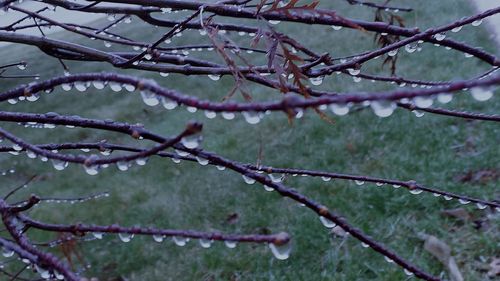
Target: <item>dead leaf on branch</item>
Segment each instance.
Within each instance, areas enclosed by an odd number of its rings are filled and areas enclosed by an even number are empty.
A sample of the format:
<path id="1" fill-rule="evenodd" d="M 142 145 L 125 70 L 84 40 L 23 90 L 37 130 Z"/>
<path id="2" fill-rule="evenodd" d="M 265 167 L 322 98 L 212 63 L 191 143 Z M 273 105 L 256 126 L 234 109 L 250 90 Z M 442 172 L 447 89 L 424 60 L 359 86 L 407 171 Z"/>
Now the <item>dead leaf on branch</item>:
<path id="1" fill-rule="evenodd" d="M 401 27 L 405 27 L 404 19 L 401 17 L 390 12 L 385 11 L 381 9 L 377 9 L 374 21 L 379 22 L 384 22 L 388 24 L 393 25 L 397 24 Z M 374 39 L 374 40 L 380 48 L 382 48 L 397 42 L 401 40 L 399 35 L 384 34 L 380 33 L 376 33 Z M 396 76 L 396 67 L 398 56 L 397 52 L 392 55 L 388 55 L 392 52 L 389 52 L 387 57 L 384 60 L 382 64 L 382 69 L 386 65 L 390 65 L 391 75 Z"/>
<path id="2" fill-rule="evenodd" d="M 449 275 L 451 281 L 464 281 L 463 277 L 454 258 L 451 254 L 451 248 L 444 242 L 440 240 L 435 236 L 422 233 L 419 233 L 419 237 L 424 240 L 424 249 L 435 257 L 448 269 Z"/>
<path id="3" fill-rule="evenodd" d="M 281 0 L 274 0 L 274 1 L 271 6 L 266 12 L 272 12 L 270 11 L 279 12 L 283 12 L 288 16 L 292 16 L 289 11 L 295 11 L 301 13 L 308 11 L 314 11 L 317 7 L 319 5 L 319 1 L 318 0 L 311 2 L 313 3 L 299 5 L 299 0 L 292 0 L 284 5 L 280 7 Z M 265 5 L 265 0 L 262 0 L 257 9 L 258 13 L 260 13 L 262 9 Z"/>

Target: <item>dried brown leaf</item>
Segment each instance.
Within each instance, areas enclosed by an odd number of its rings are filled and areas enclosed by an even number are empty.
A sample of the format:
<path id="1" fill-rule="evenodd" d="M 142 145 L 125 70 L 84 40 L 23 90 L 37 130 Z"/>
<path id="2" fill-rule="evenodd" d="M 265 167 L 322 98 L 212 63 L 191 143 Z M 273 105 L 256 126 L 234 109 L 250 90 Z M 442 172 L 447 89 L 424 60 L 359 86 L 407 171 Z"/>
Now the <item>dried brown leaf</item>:
<path id="1" fill-rule="evenodd" d="M 343 228 L 339 226 L 336 226 L 331 229 L 331 234 L 332 234 L 336 236 L 343 237 L 347 237 L 348 235 L 348 234 Z"/>
<path id="2" fill-rule="evenodd" d="M 451 248 L 445 243 L 434 236 L 430 235 L 428 235 L 424 243 L 424 249 L 430 253 L 438 259 L 442 263 L 447 266 L 449 262 L 451 255 Z"/>
<path id="3" fill-rule="evenodd" d="M 496 169 L 482 169 L 480 170 L 472 171 L 468 171 L 459 175 L 455 176 L 455 180 L 456 180 L 463 183 L 479 183 L 483 184 L 488 182 L 497 180 L 500 176 L 500 170 Z"/>
<path id="4" fill-rule="evenodd" d="M 447 265 L 450 277 L 450 281 L 463 281 L 464 279 L 458 267 L 454 258 L 455 257 L 451 257 Z"/>
<path id="5" fill-rule="evenodd" d="M 424 245 L 424 249 L 435 257 L 447 268 L 449 272 L 449 276 L 451 281 L 463 281 L 463 277 L 459 269 L 453 256 L 451 256 L 451 249 L 446 243 L 434 236 L 421 233 L 420 232 L 419 237 L 425 240 Z"/>
<path id="6" fill-rule="evenodd" d="M 238 222 L 239 220 L 239 214 L 237 213 L 232 213 L 228 215 L 226 219 L 226 223 L 230 224 L 234 224 Z"/>
<path id="7" fill-rule="evenodd" d="M 464 221 L 468 221 L 471 219 L 471 215 L 466 209 L 462 208 L 457 208 L 453 209 L 450 209 L 441 211 L 442 214 L 448 216 L 456 218 Z"/>
<path id="8" fill-rule="evenodd" d="M 487 274 L 488 274 L 489 277 L 493 277 L 500 276 L 500 258 L 493 258 L 492 262 L 489 265 L 490 269 Z"/>

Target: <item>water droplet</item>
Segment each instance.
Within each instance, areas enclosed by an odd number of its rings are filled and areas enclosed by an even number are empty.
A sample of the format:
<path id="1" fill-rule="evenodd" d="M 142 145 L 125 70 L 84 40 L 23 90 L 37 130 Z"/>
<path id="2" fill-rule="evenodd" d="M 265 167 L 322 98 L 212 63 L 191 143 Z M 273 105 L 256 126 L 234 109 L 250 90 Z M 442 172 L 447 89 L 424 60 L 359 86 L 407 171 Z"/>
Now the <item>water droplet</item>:
<path id="1" fill-rule="evenodd" d="M 191 155 L 189 154 L 191 153 L 187 152 L 181 150 L 175 149 L 176 154 L 182 157 L 185 157 Z"/>
<path id="2" fill-rule="evenodd" d="M 394 102 L 390 101 L 381 100 L 379 101 L 374 101 L 370 103 L 370 105 L 374 113 L 379 117 L 380 117 L 384 118 L 389 116 L 393 113 L 397 106 Z"/>
<path id="3" fill-rule="evenodd" d="M 410 193 L 414 195 L 417 195 L 423 192 L 423 190 L 421 189 L 416 188 L 408 191 L 410 192 Z"/>
<path id="4" fill-rule="evenodd" d="M 390 258 L 386 256 L 384 256 L 385 261 L 389 263 L 394 263 L 394 261 Z"/>
<path id="5" fill-rule="evenodd" d="M 220 80 L 221 76 L 220 75 L 210 74 L 208 76 L 211 80 L 216 81 Z"/>
<path id="6" fill-rule="evenodd" d="M 271 243 L 270 242 L 269 247 L 274 256 L 279 260 L 284 260 L 288 259 L 291 251 L 291 243 L 287 243 L 282 245 L 277 245 L 273 243 Z"/>
<path id="7" fill-rule="evenodd" d="M 161 8 L 160 11 L 161 9 L 161 13 L 165 14 L 166 13 L 171 13 L 172 12 L 172 8 Z"/>
<path id="8" fill-rule="evenodd" d="M 376 182 L 376 184 L 375 182 L 376 186 L 380 187 L 384 185 L 384 183 L 380 182 Z"/>
<path id="9" fill-rule="evenodd" d="M 56 159 L 52 159 L 52 163 L 55 170 L 61 171 L 68 167 L 68 162 L 62 160 Z"/>
<path id="10" fill-rule="evenodd" d="M 309 78 L 310 83 L 315 86 L 318 86 L 322 84 L 324 79 L 323 75 L 318 77 L 313 77 Z"/>
<path id="11" fill-rule="evenodd" d="M 444 33 L 437 33 L 439 34 L 435 34 L 434 37 L 437 41 L 441 41 L 445 39 L 446 38 L 446 34 Z"/>
<path id="12" fill-rule="evenodd" d="M 13 150 L 17 151 L 21 151 L 23 150 L 23 146 L 22 148 L 21 146 L 17 144 L 13 144 L 12 147 Z"/>
<path id="13" fill-rule="evenodd" d="M 245 182 L 245 183 L 250 184 L 250 185 L 255 183 L 256 181 L 256 180 L 245 175 L 242 175 L 242 177 Z"/>
<path id="14" fill-rule="evenodd" d="M 425 112 L 421 111 L 414 110 L 412 111 L 417 118 L 423 117 L 425 114 Z"/>
<path id="15" fill-rule="evenodd" d="M 413 53 L 418 49 L 418 45 L 416 44 L 409 44 L 405 45 L 405 51 L 408 53 Z"/>
<path id="16" fill-rule="evenodd" d="M 432 97 L 428 96 L 418 96 L 414 98 L 413 101 L 416 106 L 423 108 L 427 108 L 433 105 L 433 101 Z"/>
<path id="17" fill-rule="evenodd" d="M 222 112 L 222 114 L 221 114 L 224 119 L 229 120 L 233 120 L 235 118 L 235 114 L 232 112 Z"/>
<path id="18" fill-rule="evenodd" d="M 56 271 L 54 271 L 54 274 L 57 280 L 64 280 L 65 277 L 63 277 L 65 276 Z"/>
<path id="19" fill-rule="evenodd" d="M 401 187 L 401 185 L 393 184 L 393 186 L 392 184 L 393 188 L 397 189 Z"/>
<path id="20" fill-rule="evenodd" d="M 328 182 L 333 178 L 326 176 L 322 176 L 321 178 L 324 182 Z"/>
<path id="21" fill-rule="evenodd" d="M 109 83 L 109 85 L 110 89 L 114 92 L 119 92 L 123 89 L 122 88 L 121 84 L 117 83 Z"/>
<path id="22" fill-rule="evenodd" d="M 361 246 L 364 248 L 368 248 L 371 247 L 367 244 L 363 242 L 361 242 Z"/>
<path id="23" fill-rule="evenodd" d="M 472 88 L 470 92 L 473 98 L 478 101 L 486 101 L 490 99 L 493 95 L 493 93 L 490 89 L 482 87 L 475 87 L 477 88 Z"/>
<path id="24" fill-rule="evenodd" d="M 35 152 L 31 151 L 27 150 L 29 151 L 26 151 L 26 153 L 27 157 L 31 159 L 35 159 L 37 156 Z"/>
<path id="25" fill-rule="evenodd" d="M 92 84 L 95 88 L 99 90 L 104 89 L 105 85 L 105 83 L 101 81 L 93 81 Z"/>
<path id="26" fill-rule="evenodd" d="M 398 51 L 398 49 L 396 49 L 389 51 L 387 54 L 388 56 L 393 57 L 397 55 Z"/>
<path id="27" fill-rule="evenodd" d="M 331 25 L 332 29 L 336 30 L 337 31 L 343 28 L 341 27 L 343 26 L 332 25 L 332 27 Z"/>
<path id="28" fill-rule="evenodd" d="M 476 203 L 477 208 L 481 210 L 483 210 L 487 208 L 487 205 L 482 203 Z"/>
<path id="29" fill-rule="evenodd" d="M 12 257 L 14 255 L 14 251 L 6 248 L 4 247 L 2 250 L 2 254 L 3 256 L 9 258 L 7 257 Z"/>
<path id="30" fill-rule="evenodd" d="M 447 201 L 449 201 L 453 199 L 454 198 L 448 195 L 444 195 L 443 198 Z"/>
<path id="31" fill-rule="evenodd" d="M 350 75 L 355 76 L 359 74 L 360 74 L 360 69 L 358 69 L 348 68 L 347 70 Z"/>
<path id="32" fill-rule="evenodd" d="M 331 111 L 335 114 L 339 116 L 343 116 L 349 113 L 349 105 L 345 104 L 331 104 L 329 107 Z"/>
<path id="33" fill-rule="evenodd" d="M 104 149 L 100 151 L 101 154 L 105 156 L 109 156 L 112 152 L 112 150 L 110 149 Z"/>
<path id="34" fill-rule="evenodd" d="M 199 135 L 192 135 L 184 137 L 181 140 L 182 145 L 189 149 L 193 149 L 198 148 L 202 140 L 202 137 Z"/>
<path id="35" fill-rule="evenodd" d="M 121 171 L 126 171 L 128 170 L 130 166 L 129 162 L 123 161 L 118 161 L 116 164 L 118 169 Z"/>
<path id="36" fill-rule="evenodd" d="M 483 19 L 479 19 L 474 21 L 471 23 L 471 25 L 476 27 L 477 26 L 481 25 L 483 21 Z"/>
<path id="37" fill-rule="evenodd" d="M 327 218 L 323 217 L 324 216 L 319 216 L 319 218 L 322 224 L 327 228 L 332 228 L 336 226 L 336 224 L 332 221 Z"/>
<path id="38" fill-rule="evenodd" d="M 182 237 L 173 236 L 172 239 L 174 243 L 178 246 L 182 246 L 181 247 L 186 245 L 186 244 L 189 240 L 189 239 Z"/>
<path id="39" fill-rule="evenodd" d="M 170 110 L 175 109 L 178 105 L 178 103 L 177 102 L 165 97 L 162 97 L 161 99 L 163 107 L 168 110 Z"/>
<path id="40" fill-rule="evenodd" d="M 249 112 L 246 111 L 241 114 L 243 115 L 246 122 L 250 124 L 256 124 L 260 122 L 260 117 L 258 113 L 253 111 Z"/>
<path id="41" fill-rule="evenodd" d="M 460 198 L 459 200 L 458 198 L 459 203 L 465 205 L 470 203 L 471 201 L 464 199 Z"/>
<path id="42" fill-rule="evenodd" d="M 364 181 L 359 180 L 355 180 L 355 184 L 359 186 L 363 185 L 364 183 Z"/>
<path id="43" fill-rule="evenodd" d="M 147 164 L 148 159 L 146 158 L 139 158 L 135 160 L 136 164 L 140 166 L 143 166 Z"/>
<path id="44" fill-rule="evenodd" d="M 224 241 L 225 244 L 227 248 L 228 248 L 232 249 L 236 247 L 237 243 L 236 241 Z"/>
<path id="45" fill-rule="evenodd" d="M 61 88 L 65 91 L 70 91 L 72 89 L 72 85 L 70 84 L 61 84 Z"/>
<path id="46" fill-rule="evenodd" d="M 164 235 L 153 235 L 153 239 L 154 241 L 159 243 L 163 242 L 163 241 L 165 237 Z"/>
<path id="47" fill-rule="evenodd" d="M 193 113 L 194 113 L 198 110 L 197 109 L 196 107 L 188 106 L 186 107 L 188 108 L 186 108 L 188 112 Z"/>
<path id="48" fill-rule="evenodd" d="M 200 244 L 202 248 L 210 248 L 212 244 L 213 241 L 212 240 L 204 239 L 199 239 L 199 244 Z"/>
<path id="49" fill-rule="evenodd" d="M 277 183 L 278 183 L 282 182 L 285 177 L 285 175 L 284 174 L 278 175 L 273 174 L 269 174 L 269 176 L 272 182 Z"/>
<path id="50" fill-rule="evenodd" d="M 88 165 L 83 165 L 84 168 L 86 173 L 90 175 L 97 175 L 98 173 L 99 168 L 98 165 L 94 165 L 86 166 Z"/>
<path id="51" fill-rule="evenodd" d="M 462 28 L 462 26 L 457 26 L 459 27 L 456 27 L 452 29 L 451 28 L 451 32 L 455 33 L 460 31 Z"/>
<path id="52" fill-rule="evenodd" d="M 282 21 L 276 20 L 269 20 L 268 22 L 273 25 L 276 25 L 280 23 Z"/>
<path id="53" fill-rule="evenodd" d="M 451 102 L 453 98 L 453 95 L 451 94 L 446 94 L 442 93 L 444 94 L 439 94 L 437 97 L 437 99 L 440 103 L 445 104 Z"/>
<path id="54" fill-rule="evenodd" d="M 204 114 L 208 119 L 212 119 L 216 117 L 216 112 L 212 111 L 207 111 L 209 110 L 205 111 L 204 110 Z"/>
<path id="55" fill-rule="evenodd" d="M 131 241 L 134 236 L 134 234 L 124 233 L 119 233 L 118 235 L 121 241 L 127 243 Z"/>
<path id="56" fill-rule="evenodd" d="M 93 232 L 92 234 L 95 238 L 100 240 L 101 239 L 103 238 L 103 233 L 99 232 Z"/>
<path id="57" fill-rule="evenodd" d="M 144 103 L 149 106 L 155 106 L 159 104 L 159 100 L 156 94 L 146 91 L 141 91 L 141 96 Z"/>
<path id="58" fill-rule="evenodd" d="M 269 192 L 275 191 L 273 190 L 275 189 L 266 185 L 264 185 L 264 189 Z"/>
<path id="59" fill-rule="evenodd" d="M 404 271 L 405 275 L 410 276 L 414 275 L 413 274 L 412 272 L 405 268 Z"/>
<path id="60" fill-rule="evenodd" d="M 38 100 L 40 96 L 37 94 L 32 94 L 26 97 L 26 99 L 27 101 L 34 102 Z"/>
<path id="61" fill-rule="evenodd" d="M 39 273 L 41 278 L 44 279 L 49 279 L 51 275 L 49 271 L 48 270 L 41 267 L 36 264 L 34 266 L 35 271 Z"/>
<path id="62" fill-rule="evenodd" d="M 201 158 L 197 156 L 195 157 L 197 161 L 200 165 L 205 166 L 209 163 L 209 160 L 207 159 Z"/>
<path id="63" fill-rule="evenodd" d="M 296 109 L 296 113 L 295 118 L 298 119 L 302 118 L 304 114 L 304 113 L 303 109 Z"/>

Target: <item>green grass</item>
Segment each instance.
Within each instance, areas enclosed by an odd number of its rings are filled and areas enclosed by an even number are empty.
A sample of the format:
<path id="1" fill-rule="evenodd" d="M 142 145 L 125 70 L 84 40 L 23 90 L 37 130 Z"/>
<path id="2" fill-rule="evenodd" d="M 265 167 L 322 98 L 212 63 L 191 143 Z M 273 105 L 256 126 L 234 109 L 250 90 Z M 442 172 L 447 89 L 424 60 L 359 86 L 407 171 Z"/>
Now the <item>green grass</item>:
<path id="1" fill-rule="evenodd" d="M 169 241 L 159 244 L 146 237 L 136 237 L 127 245 L 109 234 L 103 241 L 93 241 L 81 245 L 85 260 L 92 265 L 87 274 L 106 281 L 118 276 L 133 280 L 400 280 L 406 278 L 401 269 L 385 262 L 381 255 L 361 247 L 355 239 L 332 237 L 321 224 L 315 214 L 274 193 L 266 192 L 258 185 L 247 186 L 238 174 L 192 163 L 175 164 L 168 160 L 152 158 L 145 167 L 135 167 L 125 173 L 110 167 L 95 177 L 87 176 L 81 167 L 72 165 L 63 172 L 56 171 L 48 164 L 22 156 L 0 155 L 0 170 L 15 167 L 16 175 L 1 178 L 3 192 L 34 174 L 45 175 L 42 179 L 15 197 L 21 199 L 32 193 L 44 196 L 78 196 L 108 190 L 112 197 L 79 205 L 43 205 L 30 212 L 31 216 L 51 222 L 137 225 L 200 230 L 217 230 L 229 233 L 289 232 L 293 237 L 293 253 L 287 261 L 279 261 L 273 258 L 268 248 L 262 245 L 241 244 L 235 249 L 228 249 L 221 243 L 216 243 L 209 249 L 202 249 L 195 240 L 180 248 Z M 499 126 L 490 122 L 472 122 L 427 114 L 419 119 L 406 110 L 398 110 L 388 119 L 375 118 L 372 112 L 365 110 L 335 119 L 335 125 L 330 125 L 311 112 L 290 126 L 283 114 L 268 115 L 259 125 L 248 125 L 240 115 L 235 121 L 205 119 L 202 112 L 191 114 L 181 108 L 171 112 L 143 105 L 138 94 L 87 92 L 83 94 L 56 90 L 52 95 L 43 96 L 37 103 L 1 104 L 0 110 L 39 112 L 50 111 L 93 118 L 109 118 L 132 123 L 141 122 L 154 132 L 168 135 L 177 132 L 192 118 L 204 122 L 204 148 L 232 159 L 255 163 L 262 142 L 265 164 L 280 167 L 294 167 L 361 174 L 407 180 L 414 179 L 421 183 L 441 189 L 487 199 L 498 198 L 498 179 L 483 184 L 458 182 L 456 176 L 469 171 L 499 168 Z M 489 217 L 489 229 L 477 230 L 470 224 L 441 216 L 440 210 L 460 207 L 458 201 L 448 201 L 425 194 L 412 195 L 405 191 L 368 184 L 360 187 L 351 182 L 335 181 L 325 183 L 318 178 L 289 177 L 285 183 L 345 216 L 350 222 L 428 272 L 438 275 L 446 271 L 439 262 L 423 250 L 423 243 L 417 237 L 419 231 L 434 235 L 451 245 L 465 280 L 484 280 L 486 276 L 480 265 L 498 253 L 499 238 L 498 215 Z M 465 59 L 462 54 L 425 44 L 422 52 L 410 55 L 401 50 L 397 74 L 411 78 L 445 80 L 471 77 L 489 68 L 476 59 Z M 279 24 L 277 29 L 291 32 L 309 47 L 341 56 L 374 47 L 372 34 L 354 33 L 346 30 L 334 31 L 329 27 L 315 27 Z M 404 16 L 408 24 L 424 28 L 449 22 L 472 13 L 467 1 L 447 0 L 418 4 L 411 1 L 393 1 L 415 7 L 416 12 Z M 163 78 L 153 72 L 117 71 L 156 79 L 161 85 L 203 98 L 219 100 L 227 94 L 233 83 L 226 76 L 216 83 L 205 77 L 188 77 L 173 75 Z M 28 130 L 12 124 L 1 125 L 35 143 L 66 141 L 97 141 L 105 138 L 120 143 L 135 143 L 120 136 L 78 129 Z M 57 61 L 30 47 L 10 46 L 0 49 L 0 64 L 22 59 L 33 63 L 28 69 L 46 78 L 63 73 Z M 396 86 L 366 81 L 354 84 L 350 78 L 334 76 L 326 78 L 321 88 L 336 91 L 366 91 L 391 89 Z M 449 107 L 494 113 L 500 112 L 500 102 L 496 97 L 485 103 L 476 102 L 466 93 L 452 101 Z M 497 50 L 482 27 L 469 27 L 451 36 L 493 52 Z M 338 8 L 344 14 L 372 20 L 370 9 L 346 6 L 341 0 L 329 5 Z M 109 66 L 95 63 L 69 62 L 72 73 L 111 70 Z M 163 31 L 159 28 L 153 37 L 148 36 L 139 24 L 117 27 L 133 38 L 158 38 Z M 251 87 L 255 100 L 274 98 L 277 94 L 261 87 Z M 369 73 L 388 73 L 380 69 L 380 61 L 362 67 Z M 182 44 L 200 36 L 189 31 L 173 43 Z M 470 204 L 463 206 L 477 218 L 486 218 L 487 211 L 478 211 Z M 9 89 L 20 82 L 7 80 L 0 83 L 0 90 Z M 72 35 L 58 34 L 53 36 L 77 42 L 81 39 Z M 234 212 L 240 216 L 236 223 L 228 224 L 225 219 Z M 35 232 L 33 236 L 42 241 L 56 237 Z"/>

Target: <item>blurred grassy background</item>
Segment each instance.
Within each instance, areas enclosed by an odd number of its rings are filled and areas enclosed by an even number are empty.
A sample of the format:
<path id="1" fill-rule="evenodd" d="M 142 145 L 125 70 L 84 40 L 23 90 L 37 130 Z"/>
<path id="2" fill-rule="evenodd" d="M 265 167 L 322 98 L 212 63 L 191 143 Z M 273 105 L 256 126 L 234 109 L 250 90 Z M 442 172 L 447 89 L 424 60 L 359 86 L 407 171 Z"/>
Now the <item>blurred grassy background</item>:
<path id="1" fill-rule="evenodd" d="M 105 280 L 121 277 L 131 280 L 401 280 L 406 278 L 401 269 L 384 261 L 381 255 L 361 247 L 357 241 L 333 236 L 322 226 L 316 215 L 273 193 L 266 192 L 258 185 L 247 186 L 237 174 L 191 163 L 175 164 L 168 160 L 152 158 L 145 167 L 135 166 L 127 172 L 121 172 L 113 167 L 102 171 L 95 177 L 87 176 L 82 168 L 74 165 L 61 172 L 54 170 L 50 164 L 22 156 L 0 155 L 0 170 L 15 168 L 17 173 L 1 178 L 3 192 L 34 174 L 45 176 L 15 198 L 21 199 L 32 193 L 44 196 L 81 196 L 106 190 L 112 193 L 109 198 L 77 205 L 41 205 L 31 212 L 31 216 L 51 222 L 137 225 L 244 233 L 288 231 L 293 237 L 294 249 L 287 261 L 276 261 L 266 246 L 245 244 L 229 249 L 217 242 L 209 249 L 202 249 L 195 240 L 181 248 L 168 241 L 159 244 L 146 237 L 137 237 L 127 244 L 110 235 L 102 241 L 93 241 L 81 245 L 85 260 L 91 264 L 89 275 Z M 489 180 L 459 181 L 461 176 L 479 171 L 499 171 L 499 126 L 490 122 L 476 122 L 429 115 L 417 119 L 413 113 L 399 109 L 388 119 L 375 118 L 370 109 L 354 112 L 345 117 L 336 117 L 334 126 L 325 122 L 311 111 L 291 126 L 283 114 L 272 114 L 257 125 L 248 125 L 240 115 L 232 122 L 219 118 L 208 120 L 201 112 L 189 113 L 183 108 L 167 111 L 160 107 L 151 108 L 144 105 L 138 94 L 113 93 L 109 90 L 99 92 L 93 89 L 84 93 L 56 91 L 34 103 L 0 104 L 0 110 L 78 114 L 85 117 L 144 123 L 149 130 L 166 135 L 178 132 L 191 118 L 204 122 L 204 148 L 233 159 L 255 163 L 262 143 L 264 164 L 280 167 L 295 167 L 362 174 L 406 180 L 414 179 L 425 185 L 487 199 L 499 198 L 498 177 Z M 416 233 L 423 232 L 435 235 L 450 245 L 466 280 L 484 280 L 487 261 L 498 253 L 499 240 L 498 217 L 476 209 L 472 204 L 462 206 L 477 220 L 485 220 L 484 228 L 477 230 L 475 224 L 443 216 L 440 211 L 461 206 L 457 201 L 448 201 L 425 194 L 412 195 L 406 191 L 366 184 L 361 187 L 346 181 L 323 182 L 320 178 L 286 178 L 286 184 L 319 201 L 345 216 L 349 221 L 435 276 L 446 271 L 434 258 L 424 251 Z M 397 74 L 408 78 L 438 80 L 467 78 L 481 73 L 489 67 L 476 59 L 465 59 L 463 54 L 426 44 L 421 52 L 410 54 L 400 51 Z M 374 48 L 373 34 L 345 30 L 335 31 L 327 25 L 318 27 L 280 24 L 275 28 L 291 33 L 308 47 L 340 56 Z M 393 1 L 394 5 L 412 6 L 416 11 L 402 15 L 408 26 L 418 26 L 422 29 L 450 22 L 474 13 L 466 0 L 409 1 Z M 215 83 L 206 77 L 171 75 L 165 78 L 151 72 L 113 70 L 155 79 L 160 84 L 200 98 L 221 100 L 234 85 L 228 76 Z M 135 142 L 112 134 L 76 129 L 57 128 L 52 130 L 27 129 L 11 124 L 1 124 L 6 128 L 35 143 L 70 141 L 95 141 L 106 139 L 119 143 L 130 144 Z M 0 64 L 23 60 L 30 62 L 27 70 L 47 78 L 63 73 L 57 62 L 32 47 L 9 46 L 0 49 Z M 328 76 L 319 88 L 334 91 L 367 91 L 392 89 L 398 86 L 366 81 L 354 84 L 349 76 Z M 461 32 L 447 35 L 498 54 L 484 27 L 466 26 Z M 500 103 L 497 97 L 481 104 L 465 93 L 444 107 L 495 113 L 500 111 Z M 123 24 L 111 30 L 133 38 L 151 41 L 165 33 L 165 29 L 147 30 L 134 18 L 132 24 Z M 373 9 L 350 6 L 341 1 L 322 1 L 322 5 L 338 10 L 339 14 L 369 20 L 373 20 Z M 68 62 L 72 73 L 111 70 L 109 65 L 83 62 Z M 197 31 L 187 31 L 171 43 L 179 45 L 194 41 L 208 43 Z M 274 99 L 277 94 L 261 87 L 250 87 L 254 99 Z M 362 66 L 366 73 L 388 74 L 379 60 Z M 58 33 L 51 37 L 105 47 L 70 34 Z M 0 92 L 25 81 L 1 80 Z M 41 241 L 55 238 L 44 233 L 32 233 Z M 236 40 L 249 42 L 252 38 L 229 35 Z M 94 26 L 105 26 L 102 20 Z"/>

